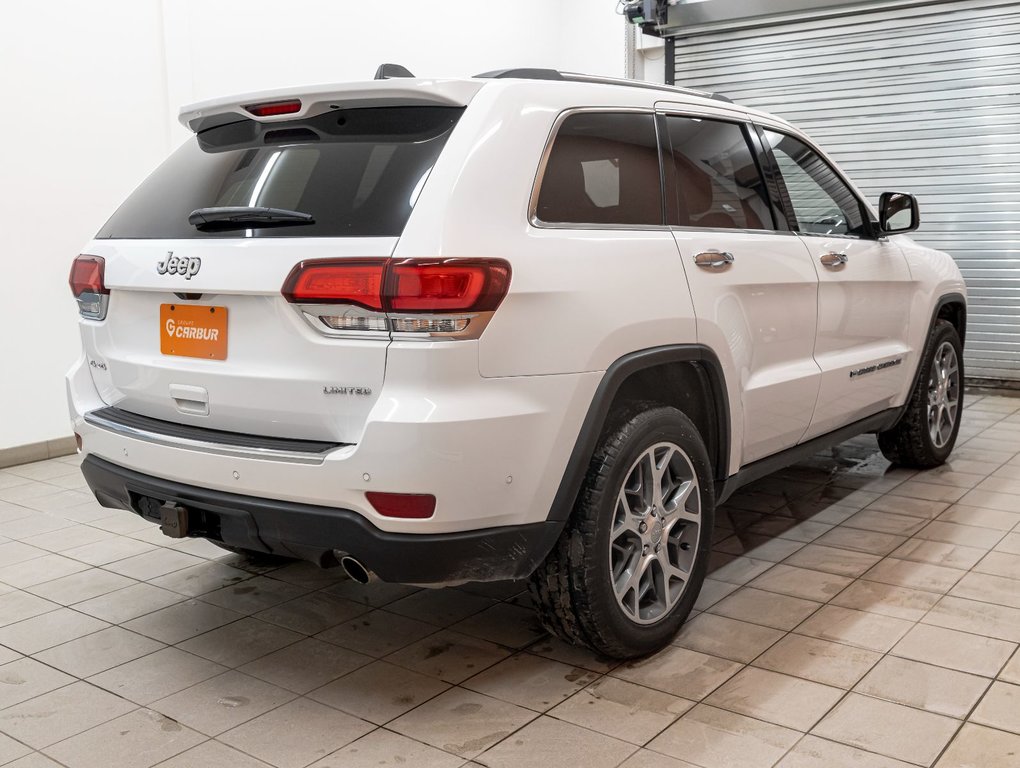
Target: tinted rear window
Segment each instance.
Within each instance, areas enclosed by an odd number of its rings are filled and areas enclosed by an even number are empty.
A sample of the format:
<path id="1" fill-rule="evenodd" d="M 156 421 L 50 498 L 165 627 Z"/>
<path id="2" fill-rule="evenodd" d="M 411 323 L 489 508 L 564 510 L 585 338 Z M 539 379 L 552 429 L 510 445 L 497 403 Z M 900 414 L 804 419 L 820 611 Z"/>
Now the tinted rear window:
<path id="1" fill-rule="evenodd" d="M 438 157 L 463 108 L 415 106 L 335 110 L 309 119 L 265 124 L 246 119 L 203 131 L 173 154 L 124 203 L 96 236 L 100 238 L 205 238 L 245 236 L 245 230 L 200 231 L 188 223 L 188 215 L 198 208 L 229 206 L 257 206 L 302 211 L 315 217 L 312 225 L 253 228 L 249 236 L 272 237 L 398 236 L 403 230 L 420 187 Z"/>

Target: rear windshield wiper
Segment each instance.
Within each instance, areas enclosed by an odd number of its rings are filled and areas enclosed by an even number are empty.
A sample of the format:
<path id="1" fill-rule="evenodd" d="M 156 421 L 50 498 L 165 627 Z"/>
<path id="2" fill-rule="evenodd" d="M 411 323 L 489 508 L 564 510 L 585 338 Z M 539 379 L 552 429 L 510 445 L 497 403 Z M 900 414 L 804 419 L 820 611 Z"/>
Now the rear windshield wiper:
<path id="1" fill-rule="evenodd" d="M 188 217 L 189 223 L 200 229 L 220 229 L 251 228 L 308 224 L 314 224 L 314 216 L 304 212 L 268 207 L 236 206 L 225 207 L 207 207 L 194 210 Z"/>

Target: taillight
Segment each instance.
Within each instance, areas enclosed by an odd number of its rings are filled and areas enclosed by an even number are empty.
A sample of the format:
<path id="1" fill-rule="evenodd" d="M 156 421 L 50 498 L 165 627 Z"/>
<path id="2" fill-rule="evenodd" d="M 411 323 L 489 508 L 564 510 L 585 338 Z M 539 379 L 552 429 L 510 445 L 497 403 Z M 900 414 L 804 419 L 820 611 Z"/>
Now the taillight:
<path id="1" fill-rule="evenodd" d="M 73 294 L 78 303 L 81 316 L 91 319 L 101 320 L 105 318 L 109 297 L 109 291 L 105 285 L 105 261 L 102 257 L 89 255 L 79 255 L 72 263 L 69 278 L 69 284 Z"/>
<path id="2" fill-rule="evenodd" d="M 349 259 L 304 261 L 297 265 L 288 276 L 282 291 L 288 301 L 298 304 L 313 327 L 328 335 L 368 331 L 390 332 L 420 337 L 437 335 L 461 338 L 476 338 L 506 295 L 510 285 L 511 267 L 503 259 Z"/>
<path id="3" fill-rule="evenodd" d="M 293 114 L 299 112 L 301 108 L 301 100 L 283 100 L 279 101 L 246 106 L 245 109 L 257 117 L 269 117 L 288 114 Z"/>
<path id="4" fill-rule="evenodd" d="M 377 492 L 365 492 L 368 500 L 380 515 L 392 518 L 415 519 L 424 519 L 433 516 L 436 504 L 436 499 L 434 495 L 426 494 L 404 494 Z"/>

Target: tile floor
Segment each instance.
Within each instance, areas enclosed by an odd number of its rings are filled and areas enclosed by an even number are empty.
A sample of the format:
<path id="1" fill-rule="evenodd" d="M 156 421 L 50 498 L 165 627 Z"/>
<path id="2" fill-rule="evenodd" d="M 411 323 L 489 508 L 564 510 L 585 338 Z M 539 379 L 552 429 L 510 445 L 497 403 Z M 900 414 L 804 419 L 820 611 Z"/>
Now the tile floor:
<path id="1" fill-rule="evenodd" d="M 1020 399 L 971 396 L 953 462 L 927 474 L 889 468 L 871 438 L 859 438 L 748 487 L 719 511 L 713 567 L 694 616 L 671 647 L 652 658 L 620 665 L 551 640 L 537 627 L 520 584 L 471 585 L 437 592 L 380 584 L 366 588 L 306 564 L 260 564 L 220 550 L 205 541 L 173 541 L 129 513 L 102 509 L 87 494 L 74 456 L 0 471 L 0 765 L 13 767 L 314 768 L 583 765 L 587 768 L 890 768 L 917 765 L 944 768 L 1016 768 L 1020 761 Z"/>

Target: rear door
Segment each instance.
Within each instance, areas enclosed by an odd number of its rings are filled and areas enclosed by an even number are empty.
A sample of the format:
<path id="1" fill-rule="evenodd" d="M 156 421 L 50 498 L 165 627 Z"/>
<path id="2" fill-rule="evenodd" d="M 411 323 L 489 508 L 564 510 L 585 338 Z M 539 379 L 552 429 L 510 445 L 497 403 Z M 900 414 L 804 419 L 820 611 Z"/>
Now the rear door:
<path id="1" fill-rule="evenodd" d="M 812 356 L 816 327 L 818 278 L 803 244 L 772 211 L 771 197 L 751 146 L 750 128 L 740 122 L 665 112 L 661 117 L 668 142 L 665 166 L 669 221 L 684 264 L 697 317 L 698 340 L 715 350 L 728 370 L 738 377 L 742 400 L 744 433 L 742 465 L 797 444 L 808 427 L 819 386 L 819 369 Z"/>
<path id="2" fill-rule="evenodd" d="M 106 403 L 134 413 L 178 423 L 249 434 L 356 443 L 383 382 L 389 338 L 387 331 L 343 334 L 284 300 L 280 290 L 297 263 L 315 259 L 359 260 L 391 256 L 415 200 L 464 108 L 441 106 L 403 106 L 340 108 L 300 120 L 267 123 L 241 118 L 198 133 L 142 184 L 99 232 L 89 251 L 105 259 L 110 302 L 105 322 L 83 321 L 85 345 L 93 376 Z M 310 221 L 219 221 L 196 225 L 188 222 L 193 210 L 224 207 L 269 208 L 308 214 Z"/>
<path id="3" fill-rule="evenodd" d="M 806 439 L 818 436 L 893 406 L 916 367 L 916 358 L 907 342 L 912 299 L 917 289 L 901 250 L 885 238 L 873 237 L 866 209 L 840 175 L 821 155 L 799 138 L 767 128 L 760 134 L 777 167 L 781 190 L 800 238 L 806 247 L 819 280 L 818 305 L 818 328 L 813 355 L 821 371 L 819 397 Z"/>

